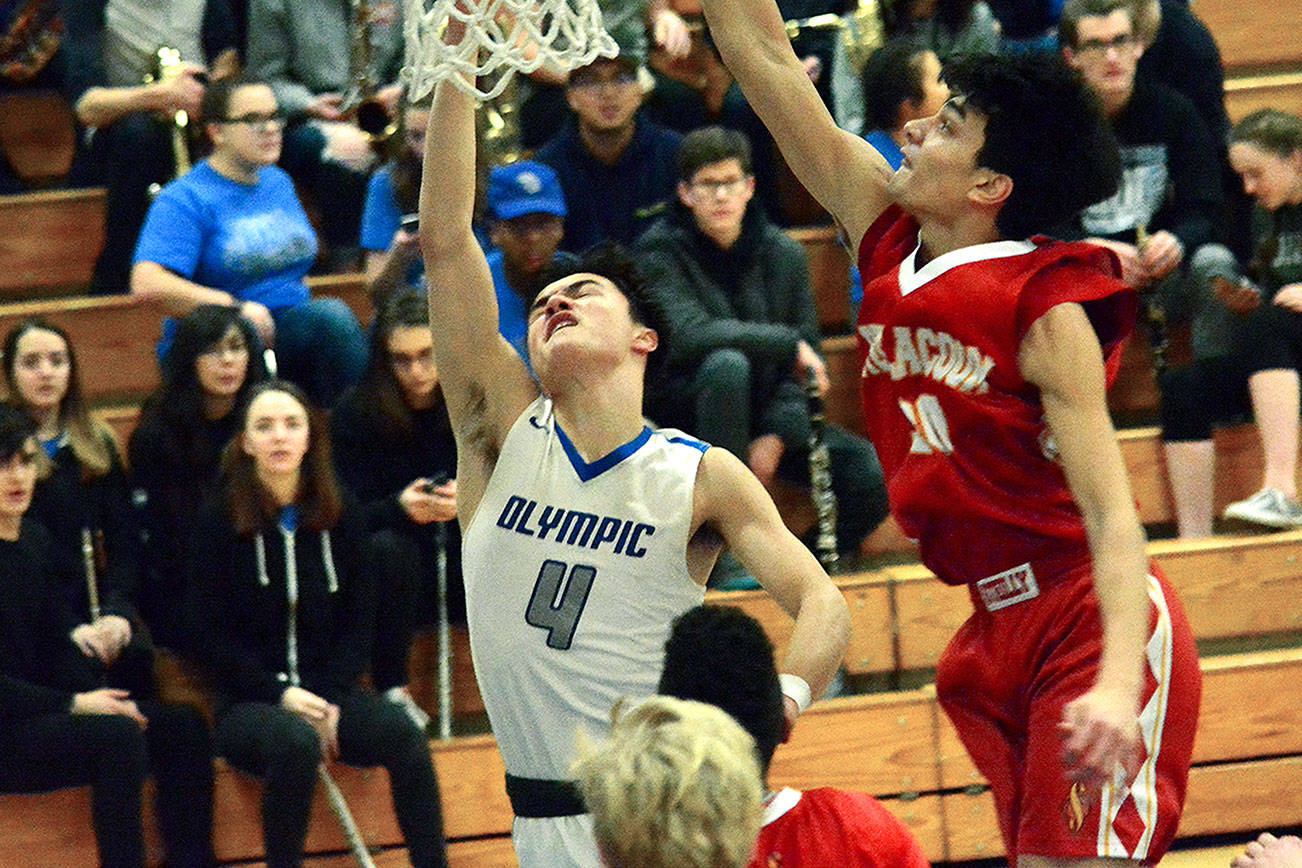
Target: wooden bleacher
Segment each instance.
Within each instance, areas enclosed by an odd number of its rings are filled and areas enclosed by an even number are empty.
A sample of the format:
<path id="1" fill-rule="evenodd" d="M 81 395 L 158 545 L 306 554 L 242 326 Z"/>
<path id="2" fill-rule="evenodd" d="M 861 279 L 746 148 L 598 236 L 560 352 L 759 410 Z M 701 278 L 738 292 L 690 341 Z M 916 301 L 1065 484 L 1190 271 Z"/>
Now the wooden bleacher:
<path id="1" fill-rule="evenodd" d="M 873 792 L 911 827 L 934 862 L 989 858 L 1002 853 L 988 794 L 928 687 L 820 701 L 803 717 L 795 740 L 774 759 L 772 783 L 802 787 L 833 785 Z M 103 192 L 92 190 L 0 198 L 0 220 L 23 231 L 0 234 L 0 300 L 54 299 L 0 306 L 0 331 L 33 312 L 53 317 L 72 333 L 96 411 L 125 439 L 135 422 L 138 402 L 157 382 L 153 351 L 162 311 L 130 298 L 69 298 L 84 290 L 102 239 Z M 1181 838 L 1302 824 L 1302 718 L 1295 688 L 1302 673 L 1302 648 L 1205 656 L 1202 714 Z M 1181 593 L 1196 634 L 1203 644 L 1252 637 L 1280 637 L 1302 631 L 1296 601 L 1302 588 L 1302 533 L 1152 545 L 1150 550 Z M 898 678 L 930 669 L 956 626 L 970 609 L 965 590 L 943 586 L 916 564 L 839 577 L 856 627 L 844 662 L 849 675 Z M 1280 15 L 1300 15 L 1296 4 L 1273 5 L 1263 14 L 1257 1 L 1199 0 L 1194 9 L 1216 36 L 1227 65 L 1226 101 L 1232 120 L 1265 105 L 1302 113 L 1302 21 L 1281 27 Z M 440 780 L 452 865 L 491 868 L 516 865 L 509 843 L 510 813 L 502 789 L 501 762 L 491 736 L 474 736 L 431 745 Z M 847 255 L 828 226 L 791 230 L 808 252 L 833 387 L 827 402 L 829 420 L 860 431 L 854 339 L 844 334 L 848 326 Z M 83 789 L 36 797 L 0 797 L 0 841 L 44 864 L 92 865 L 88 794 Z M 219 850 L 224 860 L 255 860 L 260 852 L 256 783 L 220 765 L 218 779 Z M 369 843 L 387 849 L 376 857 L 380 865 L 406 864 L 389 806 L 385 774 L 342 769 L 335 771 Z M 1122 430 L 1121 445 L 1143 521 L 1162 524 L 1173 519 L 1156 428 Z M 1260 446 L 1251 425 L 1217 432 L 1217 508 L 1252 491 L 1260 472 Z M 313 814 L 309 865 L 351 865 L 333 818 L 319 798 Z M 1144 413 L 1156 406 L 1142 338 L 1128 351 L 1131 376 L 1114 408 Z M 710 593 L 710 601 L 742 606 L 760 618 L 780 646 L 789 639 L 790 621 L 760 592 Z M 355 275 L 314 281 L 314 293 L 344 296 L 364 320 L 370 318 L 364 291 Z M 459 715 L 480 712 L 462 636 L 455 645 Z M 418 656 L 412 663 L 419 670 L 433 666 Z M 111 364 L 86 364 L 86 359 L 112 359 Z"/>

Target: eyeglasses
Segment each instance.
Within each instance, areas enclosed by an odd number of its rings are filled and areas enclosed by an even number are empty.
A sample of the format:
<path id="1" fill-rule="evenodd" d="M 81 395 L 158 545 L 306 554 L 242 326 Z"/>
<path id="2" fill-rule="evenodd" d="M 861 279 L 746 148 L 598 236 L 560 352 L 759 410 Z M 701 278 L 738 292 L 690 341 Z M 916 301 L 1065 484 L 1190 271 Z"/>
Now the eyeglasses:
<path id="1" fill-rule="evenodd" d="M 722 181 L 698 181 L 690 183 L 690 188 L 695 195 L 702 197 L 730 197 L 741 193 L 745 187 L 747 178 L 743 177 Z"/>
<path id="2" fill-rule="evenodd" d="M 569 83 L 571 87 L 587 91 L 595 91 L 605 86 L 610 85 L 621 87 L 635 84 L 638 79 L 637 72 L 630 70 L 622 70 L 611 76 L 603 76 L 595 74 L 581 74 L 571 79 Z"/>
<path id="3" fill-rule="evenodd" d="M 283 128 L 286 122 L 285 116 L 279 112 L 273 113 L 250 113 L 236 117 L 223 119 L 220 123 L 246 125 L 252 128 L 269 128 L 278 129 Z"/>
<path id="4" fill-rule="evenodd" d="M 1077 53 L 1084 54 L 1105 55 L 1109 49 L 1113 49 L 1120 53 L 1134 46 L 1138 41 L 1133 34 L 1121 34 L 1109 40 L 1093 39 L 1083 40 L 1076 49 Z"/>

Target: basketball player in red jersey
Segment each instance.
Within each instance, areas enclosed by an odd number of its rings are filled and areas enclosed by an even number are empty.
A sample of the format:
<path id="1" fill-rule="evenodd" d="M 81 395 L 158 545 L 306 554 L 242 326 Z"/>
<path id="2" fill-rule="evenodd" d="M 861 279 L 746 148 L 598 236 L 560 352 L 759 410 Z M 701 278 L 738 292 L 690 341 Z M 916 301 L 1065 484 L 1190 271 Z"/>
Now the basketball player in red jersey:
<path id="1" fill-rule="evenodd" d="M 868 143 L 836 127 L 795 59 L 772 0 L 704 0 L 706 15 L 720 52 L 797 175 L 857 244 L 865 294 L 859 321 L 865 411 L 887 478 L 892 509 L 903 528 L 918 540 L 923 561 L 946 583 L 968 584 L 975 609 L 938 664 L 937 692 L 975 762 L 990 782 L 1007 851 L 1015 866 L 1099 866 L 1158 861 L 1174 836 L 1185 793 L 1200 691 L 1199 663 L 1187 622 L 1167 582 L 1151 568 L 1105 399 L 1105 358 L 1114 358 L 1133 321 L 1136 301 L 1117 280 L 1118 262 L 1099 248 L 1032 237 L 1115 191 L 1121 170 L 1115 144 L 1080 82 L 1052 58 L 975 58 L 953 62 L 944 71 L 953 95 L 937 115 L 908 124 L 903 166 L 893 173 Z"/>

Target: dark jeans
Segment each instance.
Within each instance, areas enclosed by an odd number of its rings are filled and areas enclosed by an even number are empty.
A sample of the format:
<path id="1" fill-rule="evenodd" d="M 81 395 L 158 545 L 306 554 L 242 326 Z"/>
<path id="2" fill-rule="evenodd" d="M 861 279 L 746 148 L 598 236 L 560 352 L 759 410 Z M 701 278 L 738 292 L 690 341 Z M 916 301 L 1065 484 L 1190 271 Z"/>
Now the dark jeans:
<path id="1" fill-rule="evenodd" d="M 231 705 L 218 713 L 216 728 L 218 752 L 236 768 L 263 779 L 262 818 L 268 868 L 287 868 L 301 865 L 321 751 L 317 734 L 305 720 L 275 704 L 253 702 Z M 338 732 L 341 761 L 358 767 L 384 766 L 390 777 L 394 810 L 414 867 L 446 866 L 440 802 L 427 739 L 420 733 L 402 708 L 374 694 L 355 689 L 342 699 Z"/>
<path id="2" fill-rule="evenodd" d="M 142 785 L 151 769 L 156 781 L 155 806 L 170 866 L 212 866 L 215 862 L 211 844 L 213 777 L 211 740 L 204 720 L 192 707 L 143 702 L 139 706 L 150 722 L 145 730 L 124 716 L 57 713 L 5 724 L 0 730 L 0 792 L 44 792 L 89 784 L 92 789 L 92 816 L 101 865 L 107 868 L 142 868 L 145 858 L 142 827 Z"/>
<path id="3" fill-rule="evenodd" d="M 366 562 L 379 578 L 380 592 L 371 670 L 374 686 L 380 692 L 408 683 L 408 663 L 411 641 L 418 626 L 437 623 L 437 591 L 438 527 L 431 524 L 422 526 L 411 525 L 411 533 L 390 529 L 378 530 L 367 539 Z M 448 610 L 450 623 L 466 624 L 465 593 L 460 568 L 460 538 L 454 521 L 444 524 L 446 538 Z"/>
<path id="4" fill-rule="evenodd" d="M 84 165 L 74 169 L 74 181 L 81 185 L 104 185 L 106 189 L 104 247 L 96 263 L 91 291 L 98 294 L 126 293 L 129 289 L 129 275 L 137 239 L 152 200 L 149 194 L 150 184 L 164 184 L 173 179 L 175 169 L 170 128 L 149 114 L 139 113 L 126 116 L 110 126 L 97 129 L 92 136 L 89 153 Z"/>
<path id="5" fill-rule="evenodd" d="M 275 344 L 280 376 L 301 386 L 318 407 L 328 409 L 334 405 L 342 393 L 357 382 L 365 368 L 368 356 L 366 338 L 356 317 L 346 303 L 336 298 L 318 298 L 299 305 L 278 309 L 272 312 L 276 327 Z"/>

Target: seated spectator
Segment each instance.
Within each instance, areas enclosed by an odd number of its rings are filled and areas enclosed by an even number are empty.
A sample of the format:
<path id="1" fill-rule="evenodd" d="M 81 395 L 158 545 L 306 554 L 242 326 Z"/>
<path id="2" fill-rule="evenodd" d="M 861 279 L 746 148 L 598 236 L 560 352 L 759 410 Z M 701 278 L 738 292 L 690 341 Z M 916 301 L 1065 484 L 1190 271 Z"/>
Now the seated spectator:
<path id="1" fill-rule="evenodd" d="M 329 458 L 330 442 L 327 428 L 297 386 L 273 380 L 256 388 L 243 414 L 240 431 L 224 450 L 222 489 L 200 509 L 191 538 L 193 595 L 188 605 L 193 653 L 206 667 L 215 688 L 215 734 L 217 750 L 233 767 L 262 778 L 263 833 L 268 866 L 296 866 L 301 862 L 319 763 L 336 759 L 359 766 L 383 765 L 389 774 L 396 817 L 414 866 L 446 866 L 438 791 L 426 738 L 399 707 L 358 687 L 374 637 L 375 587 L 363 553 L 361 516 L 343 506 Z"/>
<path id="2" fill-rule="evenodd" d="M 1051 53 L 1058 51 L 1057 28 L 1064 0 L 990 0 L 989 5 L 994 16 L 999 23 L 1003 51 L 1010 54 L 1032 51 Z"/>
<path id="3" fill-rule="evenodd" d="M 248 70 L 250 75 L 269 83 L 288 122 L 281 164 L 303 189 L 318 211 L 327 271 L 356 269 L 359 228 L 368 177 L 376 156 L 368 136 L 357 126 L 353 112 L 361 95 L 357 88 L 355 76 L 365 76 L 375 88 L 374 97 L 391 119 L 398 119 L 402 89 L 397 77 L 404 61 L 402 3 L 368 3 L 365 24 L 354 21 L 353 4 L 324 0 L 249 0 Z M 360 28 L 366 48 L 364 60 L 354 58 L 355 26 Z"/>
<path id="4" fill-rule="evenodd" d="M 490 239 L 495 248 L 487 254 L 487 262 L 493 278 L 498 307 L 499 331 L 528 365 L 527 335 L 529 311 L 535 298 L 544 285 L 550 266 L 573 259 L 572 255 L 557 252 L 563 236 L 566 204 L 556 173 L 547 165 L 525 160 L 508 166 L 496 167 L 490 173 L 487 194 Z"/>
<path id="5" fill-rule="evenodd" d="M 943 62 L 954 56 L 965 54 L 997 54 L 1000 49 L 1000 26 L 984 0 L 903 0 L 885 5 L 883 13 L 883 26 L 887 37 L 908 36 L 913 37 L 932 50 Z"/>
<path id="6" fill-rule="evenodd" d="M 1278 837 L 1270 833 L 1262 833 L 1257 839 L 1246 846 L 1244 853 L 1236 857 L 1231 863 L 1231 868 L 1302 868 L 1302 839 L 1294 835 Z"/>
<path id="7" fill-rule="evenodd" d="M 677 617 L 665 648 L 665 663 L 657 691 L 663 695 L 715 705 L 732 716 L 754 738 L 760 761 L 760 774 L 765 778 L 777 747 L 788 740 L 782 688 L 774 662 L 774 648 L 758 622 L 739 609 L 723 606 L 698 606 Z M 904 825 L 870 795 L 828 788 L 804 791 L 785 788 L 765 793 L 764 824 L 749 863 L 750 868 L 769 868 L 774 865 L 837 866 L 841 868 L 925 868 L 928 864 L 920 846 Z"/>
<path id="8" fill-rule="evenodd" d="M 1191 274 L 1190 263 L 1199 248 L 1212 241 L 1222 205 L 1215 143 L 1190 102 L 1174 90 L 1135 74 L 1142 47 L 1136 34 L 1131 0 L 1067 0 L 1059 28 L 1065 57 L 1099 98 L 1121 149 L 1123 172 L 1120 188 L 1112 197 L 1085 208 L 1063 232 L 1069 237 L 1084 237 L 1113 251 L 1120 261 L 1122 280 L 1144 293 L 1151 339 L 1159 348 L 1155 363 L 1164 371 L 1166 359 L 1161 349 L 1169 323 L 1191 323 L 1193 358 L 1199 363 L 1233 357 L 1236 322 L 1232 313 L 1213 301 L 1207 282 Z M 1191 492 L 1210 476 L 1209 455 L 1184 441 L 1200 428 L 1210 432 L 1210 421 L 1173 419 L 1175 412 L 1201 413 L 1208 408 L 1195 396 L 1191 402 L 1168 394 L 1186 374 L 1158 374 L 1164 402 L 1165 453 L 1178 513 L 1202 496 Z M 1179 518 L 1181 535 L 1200 536 L 1210 533 L 1210 511 Z"/>
<path id="9" fill-rule="evenodd" d="M 629 708 L 615 707 L 609 739 L 603 745 L 585 745 L 573 771 L 584 802 L 591 813 L 598 847 L 605 865 L 645 868 L 741 868 L 747 864 L 760 822 L 761 798 L 754 742 L 731 717 L 711 705 L 659 696 L 646 699 Z"/>
<path id="10" fill-rule="evenodd" d="M 681 136 L 654 123 L 639 112 L 645 94 L 638 81 L 638 61 L 626 53 L 614 58 L 601 58 L 570 73 L 565 93 L 573 117 L 560 133 L 537 152 L 536 159 L 557 171 L 567 209 L 564 231 L 564 249 L 577 252 L 607 239 L 629 245 L 646 226 L 647 218 L 672 196 L 674 181 L 673 161 Z"/>
<path id="11" fill-rule="evenodd" d="M 879 151 L 893 169 L 898 169 L 903 159 L 901 148 L 906 141 L 904 129 L 907 122 L 936 114 L 949 96 L 949 89 L 942 79 L 940 62 L 934 52 L 913 39 L 901 38 L 888 41 L 868 59 L 862 75 L 865 116 L 865 139 Z"/>
<path id="12" fill-rule="evenodd" d="M 238 63 L 235 37 L 228 0 L 87 0 L 61 4 L 65 25 L 66 87 L 77 119 L 90 135 L 89 152 L 73 180 L 78 186 L 107 185 L 104 245 L 95 266 L 92 291 L 100 294 L 127 292 L 135 244 L 150 205 L 150 186 L 162 184 L 185 172 L 188 166 L 176 164 L 176 112 L 185 111 L 191 120 L 198 117 L 207 79 L 232 74 Z M 177 49 L 184 64 L 178 75 L 145 83 L 148 77 L 155 76 L 159 46 Z"/>
<path id="13" fill-rule="evenodd" d="M 386 585 L 380 589 L 375 643 L 371 668 L 373 685 L 388 698 L 404 706 L 422 729 L 430 722 L 407 691 L 409 646 L 416 626 L 437 623 L 438 569 L 445 569 L 449 620 L 463 627 L 466 622 L 456 498 L 456 447 L 434 360 L 426 297 L 408 289 L 393 296 L 379 314 L 372 330 L 370 362 L 361 382 L 334 409 L 332 421 L 335 467 L 340 479 L 360 501 L 379 561 L 371 567 Z"/>
<path id="14" fill-rule="evenodd" d="M 65 595 L 64 606 L 78 618 L 73 638 L 86 655 L 106 671 L 111 686 L 128 688 L 141 697 L 153 695 L 152 649 L 147 632 L 142 630 L 137 608 L 140 574 L 138 535 L 132 519 L 125 471 L 111 430 L 91 417 L 83 399 L 76 356 L 65 331 L 41 319 L 27 319 L 6 334 L 3 345 L 4 372 L 10 401 L 36 422 L 36 436 L 50 462 L 50 472 L 37 483 L 28 515 L 49 530 L 53 555 L 69 563 L 75 579 L 56 589 Z M 89 591 L 93 575 L 96 597 Z"/>
<path id="15" fill-rule="evenodd" d="M 0 96 L 17 92 L 49 89 L 64 90 L 63 56 L 59 51 L 64 27 L 61 15 L 54 0 L 17 0 L 0 6 Z M 17 174 L 0 142 L 0 196 L 22 192 L 28 188 Z"/>
<path id="16" fill-rule="evenodd" d="M 807 263 L 802 247 L 750 205 L 755 186 L 747 141 L 736 131 L 713 127 L 688 134 L 679 150 L 678 202 L 639 239 L 634 253 L 650 288 L 666 312 L 667 381 L 650 403 L 650 413 L 660 424 L 676 427 L 737 454 L 768 488 L 779 478 L 807 488 L 809 481 L 808 447 L 810 420 L 804 385 L 812 376 L 821 395 L 828 389 L 827 368 L 816 350 L 819 334 Z M 888 507 L 882 471 L 871 443 L 828 424 L 825 433 L 831 459 L 832 487 L 839 504 L 837 546 L 842 552 L 857 553 L 862 540 L 887 516 Z"/>
<path id="17" fill-rule="evenodd" d="M 66 586 L 82 580 L 76 568 L 68 571 L 45 527 L 25 516 L 43 459 L 32 419 L 10 405 L 0 405 L 0 534 L 0 732 L 0 792 L 39 792 L 89 785 L 99 864 L 108 868 L 140 868 L 145 865 L 141 791 L 151 768 L 156 778 L 155 807 L 169 865 L 203 868 L 216 865 L 211 843 L 213 778 L 211 745 L 203 718 L 192 708 L 147 702 L 122 689 L 104 687 L 94 664 L 69 640 L 78 616 L 66 608 Z"/>
<path id="18" fill-rule="evenodd" d="M 134 294 L 159 300 L 170 314 L 181 316 L 202 303 L 236 305 L 253 323 L 264 344 L 275 347 L 281 375 L 300 383 L 319 404 L 331 406 L 346 387 L 356 382 L 365 365 L 366 345 L 362 330 L 351 310 L 340 299 L 312 299 L 304 278 L 316 255 L 316 237 L 287 174 L 274 165 L 280 152 L 283 118 L 269 86 L 249 79 L 228 79 L 213 83 L 204 99 L 205 127 L 213 142 L 213 153 L 182 178 L 165 186 L 151 208 L 137 247 L 131 287 Z"/>
<path id="19" fill-rule="evenodd" d="M 1231 135 L 1230 161 L 1243 180 L 1244 190 L 1257 201 L 1256 252 L 1247 270 L 1261 302 L 1260 310 L 1253 316 L 1248 347 L 1248 384 L 1265 460 L 1262 489 L 1249 498 L 1227 506 L 1224 516 L 1277 528 L 1302 527 L 1302 508 L 1298 502 L 1296 477 L 1299 442 L 1299 368 L 1302 364 L 1302 118 L 1271 109 L 1255 112 L 1236 125 Z"/>
<path id="20" fill-rule="evenodd" d="M 384 306 L 388 296 L 401 288 L 418 285 L 423 281 L 424 268 L 418 244 L 418 234 L 414 225 L 404 225 L 404 218 L 416 218 L 426 131 L 429 114 L 428 105 L 408 105 L 403 110 L 400 141 L 392 149 L 395 157 L 370 177 L 361 222 L 361 247 L 364 252 L 364 271 L 373 308 L 378 311 Z"/>
<path id="21" fill-rule="evenodd" d="M 139 604 L 144 621 L 150 626 L 156 645 L 172 649 L 183 648 L 181 609 L 184 601 L 187 570 L 186 545 L 199 505 L 216 491 L 221 451 L 238 429 L 239 412 L 253 386 L 266 376 L 255 331 L 235 306 L 201 304 L 178 321 L 175 337 L 162 363 L 162 384 L 146 402 L 129 444 L 132 502 L 141 518 L 143 534 L 143 584 Z"/>

